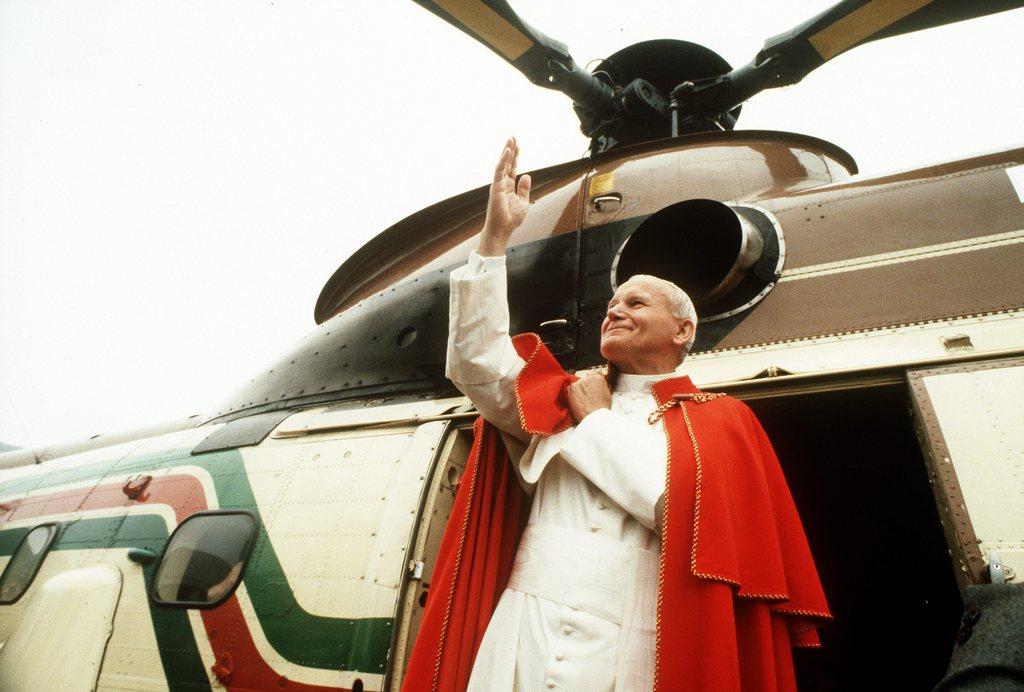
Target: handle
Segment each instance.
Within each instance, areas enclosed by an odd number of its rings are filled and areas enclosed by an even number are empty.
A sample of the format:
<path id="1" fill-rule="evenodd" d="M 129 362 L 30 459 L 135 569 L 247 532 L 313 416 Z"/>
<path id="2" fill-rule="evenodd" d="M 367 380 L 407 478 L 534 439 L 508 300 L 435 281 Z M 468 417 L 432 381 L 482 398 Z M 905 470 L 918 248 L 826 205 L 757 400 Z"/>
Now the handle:
<path id="1" fill-rule="evenodd" d="M 590 202 L 592 209 L 597 212 L 610 212 L 617 211 L 621 205 L 622 199 L 621 194 L 617 193 L 610 193 L 592 198 Z"/>

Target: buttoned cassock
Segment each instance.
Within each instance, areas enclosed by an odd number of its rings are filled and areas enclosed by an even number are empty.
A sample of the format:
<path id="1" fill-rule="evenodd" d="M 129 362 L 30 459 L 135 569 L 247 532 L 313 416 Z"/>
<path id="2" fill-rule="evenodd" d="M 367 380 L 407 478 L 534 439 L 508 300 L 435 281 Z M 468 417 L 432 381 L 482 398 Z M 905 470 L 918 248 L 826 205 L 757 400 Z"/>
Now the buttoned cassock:
<path id="1" fill-rule="evenodd" d="M 521 482 L 534 494 L 529 520 L 510 581 L 490 622 L 473 668 L 470 690 L 548 689 L 553 688 L 600 690 L 621 689 L 650 689 L 653 679 L 659 541 L 655 529 L 655 505 L 664 490 L 666 446 L 661 420 L 651 426 L 645 419 L 657 406 L 649 385 L 672 374 L 618 376 L 609 409 L 597 410 L 576 426 L 549 437 L 525 434 L 515 404 L 515 381 L 524 364 L 509 336 L 504 257 L 483 258 L 473 253 L 468 264 L 451 275 L 450 330 L 447 376 L 472 400 L 484 418 L 501 430 Z M 624 622 L 628 637 L 621 636 Z"/>

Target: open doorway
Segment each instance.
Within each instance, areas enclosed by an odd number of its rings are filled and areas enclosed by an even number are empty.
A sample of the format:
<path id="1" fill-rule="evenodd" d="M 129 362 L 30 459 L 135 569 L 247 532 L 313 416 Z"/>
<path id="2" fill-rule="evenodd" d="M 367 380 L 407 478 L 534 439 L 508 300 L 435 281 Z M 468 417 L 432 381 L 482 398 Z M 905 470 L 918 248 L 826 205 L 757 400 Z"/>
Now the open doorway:
<path id="1" fill-rule="evenodd" d="M 822 631 L 823 649 L 796 651 L 799 687 L 806 690 L 931 689 L 945 673 L 959 622 L 961 600 L 922 454 L 913 429 L 906 385 L 893 385 L 748 400 L 773 442 L 798 507 L 835 620 Z"/>

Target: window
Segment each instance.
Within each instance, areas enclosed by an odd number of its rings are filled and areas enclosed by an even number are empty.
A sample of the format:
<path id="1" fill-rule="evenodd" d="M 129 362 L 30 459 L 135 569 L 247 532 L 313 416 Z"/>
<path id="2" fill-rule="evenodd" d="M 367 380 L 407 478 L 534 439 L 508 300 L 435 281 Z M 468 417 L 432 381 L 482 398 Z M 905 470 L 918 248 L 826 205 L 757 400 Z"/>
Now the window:
<path id="1" fill-rule="evenodd" d="M 206 512 L 193 515 L 180 524 L 170 538 L 155 572 L 152 596 L 155 603 L 171 606 L 205 608 L 214 607 L 227 600 L 240 582 L 255 542 L 257 522 L 253 514 L 245 511 Z"/>
<path id="2" fill-rule="evenodd" d="M 58 532 L 58 526 L 54 524 L 44 524 L 34 528 L 25 536 L 12 556 L 0 579 L 0 604 L 11 604 L 18 600 L 25 592 L 37 573 Z"/>

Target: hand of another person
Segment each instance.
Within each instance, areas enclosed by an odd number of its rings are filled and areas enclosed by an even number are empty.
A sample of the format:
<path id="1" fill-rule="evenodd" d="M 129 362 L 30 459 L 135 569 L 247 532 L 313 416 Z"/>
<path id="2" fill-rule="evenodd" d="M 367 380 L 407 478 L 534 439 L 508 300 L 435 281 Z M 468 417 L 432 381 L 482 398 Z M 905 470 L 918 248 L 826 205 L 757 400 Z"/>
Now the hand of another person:
<path id="1" fill-rule="evenodd" d="M 585 417 L 598 409 L 611 407 L 611 392 L 606 377 L 598 372 L 589 372 L 568 387 L 567 393 L 571 414 L 578 424 L 582 422 Z"/>
<path id="2" fill-rule="evenodd" d="M 486 217 L 477 252 L 483 256 L 501 256 L 505 254 L 509 238 L 514 230 L 522 224 L 529 208 L 531 181 L 530 175 L 523 175 L 516 183 L 516 169 L 519 151 L 518 145 L 514 137 L 510 137 L 505 146 L 494 172 L 494 176 L 490 187 Z"/>

